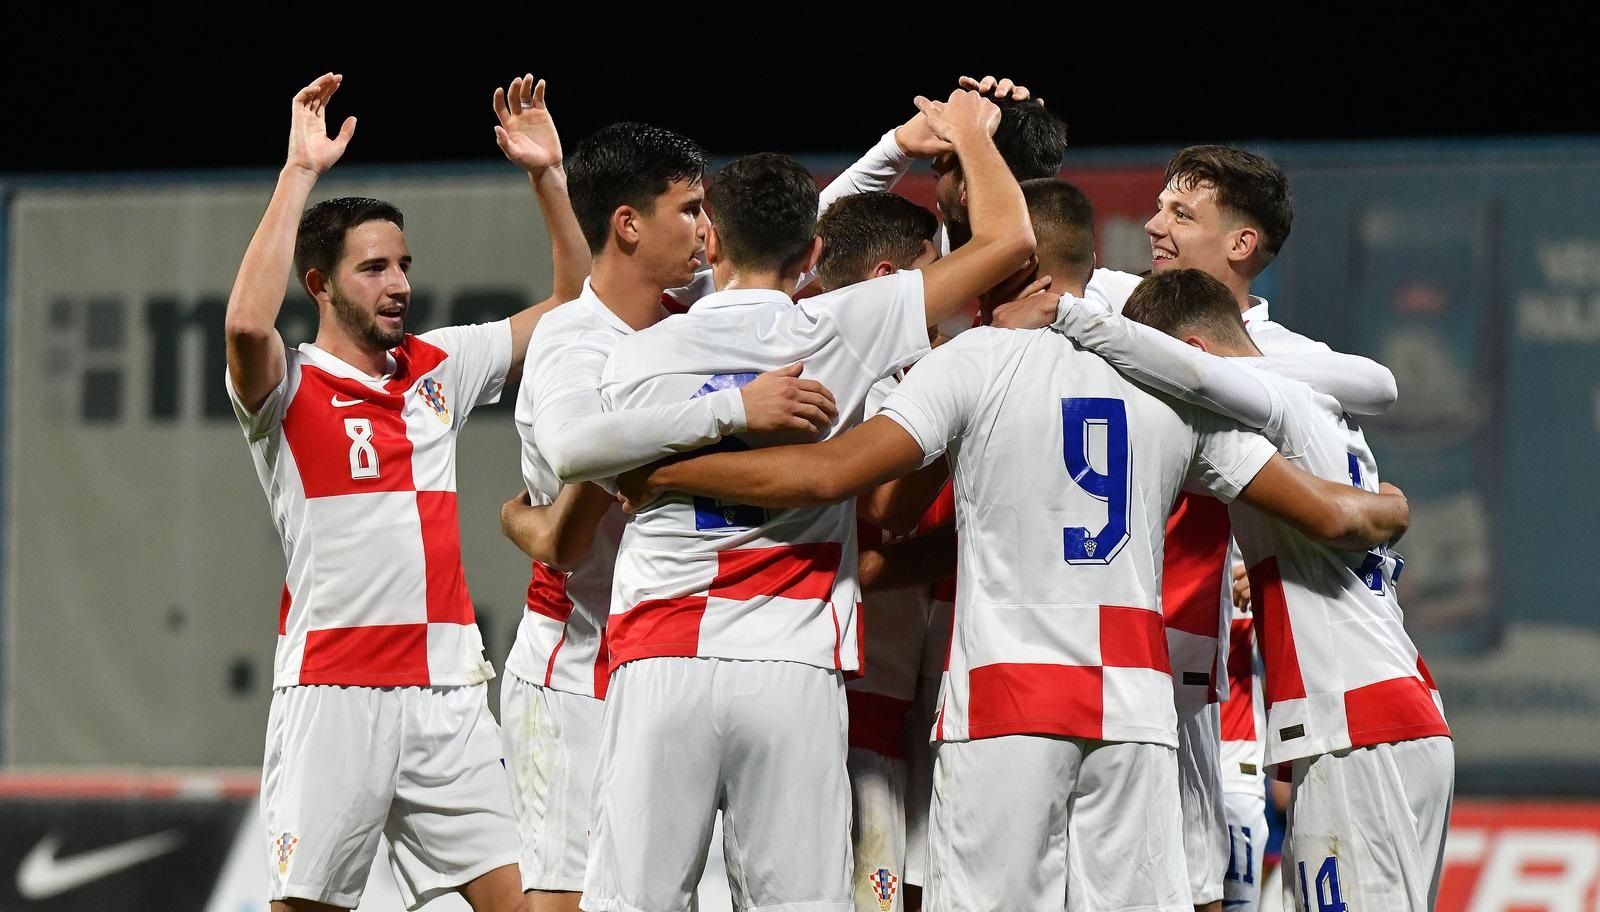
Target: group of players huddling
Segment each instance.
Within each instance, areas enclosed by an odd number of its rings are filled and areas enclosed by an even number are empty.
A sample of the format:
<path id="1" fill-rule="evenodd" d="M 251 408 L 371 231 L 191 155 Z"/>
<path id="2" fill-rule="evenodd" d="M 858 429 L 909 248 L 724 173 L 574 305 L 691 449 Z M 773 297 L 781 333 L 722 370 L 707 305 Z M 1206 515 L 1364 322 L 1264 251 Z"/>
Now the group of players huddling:
<path id="1" fill-rule="evenodd" d="M 1254 909 L 1266 836 L 1263 774 L 1290 783 L 1284 898 L 1302 912 L 1432 908 L 1453 789 L 1453 753 L 1436 688 L 1402 624 L 1391 545 L 1409 522 L 1406 498 L 1380 478 L 1355 415 L 1382 413 L 1397 397 L 1390 372 L 1273 324 L 1249 286 L 1285 243 L 1292 216 L 1287 180 L 1274 163 L 1239 148 L 1196 145 L 1172 156 L 1148 232 L 1153 262 L 1148 278 L 1096 268 L 1092 204 L 1060 177 L 1066 127 L 1021 85 L 964 77 L 945 101 L 916 98 L 916 111 L 824 190 L 787 155 L 747 154 L 706 177 L 706 153 L 687 137 L 633 122 L 601 128 L 565 158 L 539 82 L 525 75 L 493 93 L 500 149 L 528 175 L 552 242 L 554 289 L 547 299 L 500 322 L 405 334 L 410 258 L 398 209 L 368 198 L 306 202 L 355 134 L 354 117 L 330 133 L 327 109 L 342 79 L 327 73 L 295 95 L 287 164 L 237 275 L 227 312 L 227 385 L 287 555 L 260 800 L 274 910 L 356 907 L 382 835 L 409 906 L 458 890 L 475 909 L 659 911 L 692 909 L 719 811 L 732 901 L 739 910 Z M 491 676 L 462 574 L 456 500 L 455 436 L 473 408 L 499 396 L 512 383 L 526 494 L 502 508 L 504 532 L 534 559 L 526 606 L 504 673 L 498 726 L 485 701 Z M 291 272 L 319 309 L 316 341 L 289 350 L 274 327 Z M 940 217 L 890 191 L 917 158 L 933 161 Z M 978 324 L 947 339 L 938 332 L 977 301 Z"/>

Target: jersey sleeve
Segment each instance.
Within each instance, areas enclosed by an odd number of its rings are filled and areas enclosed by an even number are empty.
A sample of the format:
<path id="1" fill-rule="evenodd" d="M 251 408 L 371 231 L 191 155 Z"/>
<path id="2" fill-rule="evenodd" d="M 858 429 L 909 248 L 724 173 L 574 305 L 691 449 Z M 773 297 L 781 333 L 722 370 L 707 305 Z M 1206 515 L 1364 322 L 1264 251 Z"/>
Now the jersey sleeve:
<path id="1" fill-rule="evenodd" d="M 233 383 L 230 371 L 224 369 L 224 384 L 235 414 L 249 442 L 254 443 L 270 435 L 281 425 L 286 409 L 291 378 L 298 367 L 298 351 L 287 350 L 284 375 L 259 408 L 252 412 L 245 408 Z"/>
<path id="2" fill-rule="evenodd" d="M 1222 358 L 1193 347 L 1158 330 L 1110 312 L 1102 304 L 1092 301 L 1079 304 L 1063 295 L 1054 327 L 1112 364 L 1129 377 L 1175 397 L 1229 417 L 1253 428 L 1274 428 L 1281 416 L 1282 402 L 1272 389 L 1253 373 Z"/>
<path id="3" fill-rule="evenodd" d="M 1328 350 L 1309 349 L 1289 357 L 1269 357 L 1266 362 L 1270 370 L 1278 375 L 1297 380 L 1338 401 L 1344 411 L 1361 415 L 1380 415 L 1385 413 L 1397 402 L 1398 390 L 1393 373 L 1381 363 L 1364 357 Z"/>
<path id="4" fill-rule="evenodd" d="M 1208 492 L 1225 503 L 1231 503 L 1272 457 L 1276 448 L 1263 437 L 1231 420 L 1196 408 L 1188 416 L 1197 438 L 1185 486 Z"/>
<path id="5" fill-rule="evenodd" d="M 423 334 L 418 338 L 447 352 L 453 365 L 454 378 L 460 391 L 457 400 L 463 420 L 475 406 L 498 401 L 511 365 L 512 337 L 509 319 L 488 323 L 444 327 Z"/>
<path id="6" fill-rule="evenodd" d="M 819 218 L 835 202 L 842 198 L 868 192 L 891 190 L 911 168 L 913 159 L 901 150 L 894 136 L 894 130 L 890 130 L 858 160 L 832 180 L 819 194 L 818 211 Z"/>
<path id="7" fill-rule="evenodd" d="M 1138 275 L 1105 268 L 1098 268 L 1093 271 L 1085 289 L 1084 298 L 1101 304 L 1112 312 L 1120 313 L 1132 292 L 1144 278 Z"/>
<path id="8" fill-rule="evenodd" d="M 925 465 L 944 453 L 953 441 L 963 436 L 978 407 L 986 376 L 990 350 L 984 333 L 968 332 L 928 353 L 885 399 L 879 412 L 902 426 L 922 448 Z"/>
<path id="9" fill-rule="evenodd" d="M 721 390 L 696 399 L 626 411 L 606 412 L 601 389 L 612 344 L 599 332 L 587 332 L 541 361 L 532 377 L 536 392 L 526 413 L 531 426 L 532 442 L 563 484 L 610 477 L 662 457 L 701 447 L 747 429 L 742 397 L 738 389 Z"/>
<path id="10" fill-rule="evenodd" d="M 834 323 L 841 339 L 852 348 L 863 365 L 880 379 L 911 365 L 929 351 L 922 272 L 908 270 L 849 286 L 831 293 L 803 300 L 797 305 L 823 314 Z"/>

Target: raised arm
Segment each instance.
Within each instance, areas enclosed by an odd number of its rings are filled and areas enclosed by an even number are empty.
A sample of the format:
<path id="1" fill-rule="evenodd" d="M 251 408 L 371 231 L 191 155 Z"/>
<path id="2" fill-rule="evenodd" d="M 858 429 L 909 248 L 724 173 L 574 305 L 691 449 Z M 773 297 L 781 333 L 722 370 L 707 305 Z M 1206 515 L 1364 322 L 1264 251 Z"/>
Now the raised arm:
<path id="1" fill-rule="evenodd" d="M 1337 400 L 1344 411 L 1360 415 L 1377 415 L 1386 413 L 1397 401 L 1398 392 L 1394 376 L 1383 364 L 1368 358 L 1334 351 L 1326 344 L 1298 334 L 1276 322 L 1250 324 L 1252 338 L 1267 358 L 1274 372 L 1305 383 L 1314 389 Z"/>
<path id="2" fill-rule="evenodd" d="M 254 413 L 283 379 L 286 367 L 284 344 L 274 325 L 287 292 L 287 277 L 291 271 L 299 219 L 318 177 L 339 160 L 353 135 L 357 118 L 347 116 L 336 136 L 328 136 L 326 110 L 343 76 L 329 72 L 299 91 L 293 99 L 287 158 L 265 213 L 245 252 L 228 299 L 225 322 L 228 373 L 240 403 Z"/>
<path id="3" fill-rule="evenodd" d="M 924 462 L 924 453 L 913 437 L 891 418 L 877 416 L 839 436 L 819 444 L 780 446 L 741 452 L 714 453 L 641 468 L 618 477 L 619 490 L 630 510 L 643 507 L 667 490 L 773 508 L 810 507 L 840 502 L 912 471 Z"/>
<path id="4" fill-rule="evenodd" d="M 527 345 L 539 315 L 552 307 L 578 297 L 590 265 L 590 253 L 570 204 L 559 136 L 545 101 L 546 83 L 527 74 L 512 81 L 509 89 L 495 88 L 493 105 L 498 122 L 494 129 L 496 140 L 506 158 L 524 170 L 536 195 L 551 244 L 553 287 L 550 297 L 512 316 L 512 366 L 507 380 L 514 383 L 520 375 Z"/>
<path id="5" fill-rule="evenodd" d="M 1339 550 L 1361 550 L 1396 541 L 1409 526 L 1409 503 L 1397 487 L 1385 484 L 1383 493 L 1371 493 L 1348 484 L 1329 481 L 1295 467 L 1280 454 L 1275 453 L 1240 493 L 1238 499 L 1284 520 L 1310 538 Z"/>
<path id="6" fill-rule="evenodd" d="M 1022 191 L 993 143 L 992 134 L 999 121 L 999 108 L 975 92 L 957 89 L 946 102 L 935 102 L 919 96 L 916 101 L 934 132 L 955 147 L 966 183 L 972 240 L 924 270 L 927 325 L 933 325 L 947 319 L 991 287 L 1020 269 L 1033 253 L 1035 240 Z"/>

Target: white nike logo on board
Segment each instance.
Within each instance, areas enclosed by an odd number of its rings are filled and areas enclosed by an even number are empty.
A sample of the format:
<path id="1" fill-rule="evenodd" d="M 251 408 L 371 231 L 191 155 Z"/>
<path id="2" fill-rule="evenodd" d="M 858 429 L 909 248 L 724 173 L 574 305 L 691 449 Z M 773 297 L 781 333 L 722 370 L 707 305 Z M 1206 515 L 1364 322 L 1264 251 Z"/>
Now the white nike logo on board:
<path id="1" fill-rule="evenodd" d="M 362 404 L 365 400 L 358 399 L 350 400 L 342 400 L 336 393 L 332 397 L 331 402 L 334 407 L 347 407 Z"/>
<path id="2" fill-rule="evenodd" d="M 28 900 L 47 899 L 173 851 L 183 842 L 183 834 L 177 830 L 169 830 L 99 849 L 86 851 L 64 858 L 56 858 L 62 839 L 52 832 L 38 842 L 24 858 L 17 872 L 16 884 L 19 895 Z"/>

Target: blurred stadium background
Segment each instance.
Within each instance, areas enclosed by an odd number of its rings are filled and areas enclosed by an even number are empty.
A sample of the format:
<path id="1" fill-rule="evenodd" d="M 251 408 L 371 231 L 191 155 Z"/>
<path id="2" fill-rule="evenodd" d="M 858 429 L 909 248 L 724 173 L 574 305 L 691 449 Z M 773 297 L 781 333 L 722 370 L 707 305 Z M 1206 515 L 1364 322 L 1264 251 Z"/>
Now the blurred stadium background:
<path id="1" fill-rule="evenodd" d="M 222 320 L 229 284 L 270 189 L 272 169 L 40 173 L 31 158 L 0 166 L 0 282 L 4 379 L 0 511 L 0 912 L 85 908 L 263 910 L 261 860 L 236 837 L 251 830 L 271 676 L 271 642 L 283 570 L 281 552 L 223 388 Z M 1478 912 L 1600 909 L 1600 618 L 1593 593 L 1600 566 L 1600 474 L 1589 469 L 1600 435 L 1600 138 L 1556 137 L 1244 142 L 1284 165 L 1296 193 L 1293 237 L 1258 285 L 1279 320 L 1309 335 L 1389 364 L 1400 384 L 1399 406 L 1367 427 L 1386 477 L 1406 489 L 1414 509 L 1402 598 L 1408 625 L 1436 676 L 1456 738 L 1458 799 L 1440 908 Z M 494 318 L 542 297 L 549 287 L 548 246 L 523 179 L 503 163 L 406 164 L 341 165 L 317 187 L 317 198 L 355 194 L 389 198 L 404 210 L 415 266 L 411 329 Z M 481 409 L 460 443 L 459 480 L 467 577 L 496 667 L 509 650 L 528 574 L 525 558 L 498 534 L 497 508 L 520 484 L 510 406 Z M 1149 267 L 1144 231 L 1168 153 L 1200 135 L 1168 144 L 1074 146 L 1063 174 L 1096 203 L 1102 264 L 1137 272 Z M 18 871 L 39 854 L 70 855 L 133 845 L 121 871 L 56 894 L 20 890 Z M 291 345 L 312 337 L 314 310 L 293 290 L 279 326 Z M 835 174 L 877 134 L 857 133 L 837 153 L 804 158 L 821 181 Z M 281 145 L 282 107 L 299 82 L 273 88 L 260 154 Z M 400 908 L 381 864 L 362 909 Z M 900 190 L 931 207 L 931 175 L 918 168 Z M 588 131 L 563 125 L 568 147 Z"/>

